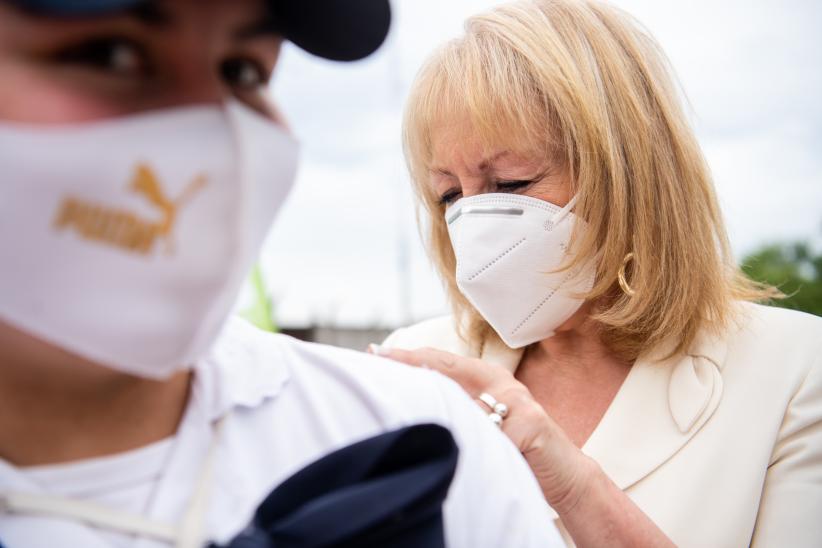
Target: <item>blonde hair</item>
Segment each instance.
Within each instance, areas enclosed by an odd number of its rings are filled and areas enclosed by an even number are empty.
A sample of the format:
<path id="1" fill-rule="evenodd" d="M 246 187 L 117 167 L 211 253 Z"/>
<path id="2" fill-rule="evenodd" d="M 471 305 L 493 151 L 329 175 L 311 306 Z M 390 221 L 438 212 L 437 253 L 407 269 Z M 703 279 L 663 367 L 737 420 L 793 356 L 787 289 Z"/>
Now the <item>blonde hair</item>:
<path id="1" fill-rule="evenodd" d="M 633 359 L 642 352 L 675 340 L 674 353 L 684 352 L 701 329 L 720 330 L 732 317 L 732 302 L 775 297 L 779 292 L 743 278 L 732 257 L 709 170 L 683 111 L 668 61 L 654 39 L 631 16 L 609 5 L 591 0 L 533 0 L 508 4 L 467 20 L 464 36 L 445 45 L 432 56 L 417 76 L 406 109 L 404 124 L 404 150 L 421 207 L 419 211 L 433 261 L 443 279 L 463 337 L 474 346 L 493 334 L 488 325 L 460 293 L 455 280 L 456 262 L 443 217 L 444 210 L 429 183 L 434 133 L 444 128 L 462 127 L 486 146 L 499 145 L 514 151 L 542 154 L 566 166 L 577 201 L 575 213 L 586 220 L 590 229 L 571 240 L 577 261 L 597 256 L 597 283 L 586 297 L 599 303 L 593 317 L 600 324 L 603 341 L 618 355 Z M 634 253 L 626 274 L 636 295 L 630 297 L 618 289 L 617 277 L 627 253 Z"/>

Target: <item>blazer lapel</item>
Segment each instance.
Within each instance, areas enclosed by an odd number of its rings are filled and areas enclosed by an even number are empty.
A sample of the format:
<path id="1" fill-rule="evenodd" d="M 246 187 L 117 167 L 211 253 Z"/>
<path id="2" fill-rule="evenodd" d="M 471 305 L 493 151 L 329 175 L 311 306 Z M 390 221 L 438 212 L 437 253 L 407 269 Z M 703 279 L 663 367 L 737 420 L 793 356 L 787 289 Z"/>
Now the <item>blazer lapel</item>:
<path id="1" fill-rule="evenodd" d="M 479 357 L 484 361 L 493 365 L 502 367 L 513 374 L 519 365 L 525 348 L 516 349 L 512 349 L 503 343 L 502 340 L 496 337 L 487 337 L 483 342 L 481 352 Z"/>
<path id="2" fill-rule="evenodd" d="M 666 461 L 691 439 L 711 417 L 720 403 L 723 387 L 721 371 L 727 349 L 721 341 L 702 336 L 698 339 L 686 355 L 660 360 L 669 353 L 670 347 L 638 359 L 597 427 L 582 448 L 583 452 L 595 459 L 612 480 L 624 491 L 649 474 Z"/>
<path id="3" fill-rule="evenodd" d="M 666 358 L 673 347 L 663 347 L 637 360 L 602 419 L 581 450 L 597 461 L 606 473 L 621 489 L 625 490 L 649 474 L 666 461 L 690 440 L 710 418 L 720 403 L 723 387 L 721 371 L 727 352 L 726 344 L 722 340 L 703 333 L 695 340 L 687 354 Z M 523 353 L 523 349 L 511 349 L 493 336 L 485 339 L 479 358 L 515 373 Z"/>

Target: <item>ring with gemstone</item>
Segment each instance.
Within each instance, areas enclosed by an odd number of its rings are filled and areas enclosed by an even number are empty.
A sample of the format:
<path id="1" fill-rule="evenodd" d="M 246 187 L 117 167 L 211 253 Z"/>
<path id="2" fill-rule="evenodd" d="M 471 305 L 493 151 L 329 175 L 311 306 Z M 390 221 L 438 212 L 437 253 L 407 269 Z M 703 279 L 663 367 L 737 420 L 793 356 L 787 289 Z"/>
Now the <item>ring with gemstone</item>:
<path id="1" fill-rule="evenodd" d="M 478 399 L 490 409 L 491 412 L 488 417 L 497 425 L 501 425 L 503 419 L 508 415 L 509 409 L 507 405 L 498 401 L 488 393 L 484 392 L 480 394 Z"/>

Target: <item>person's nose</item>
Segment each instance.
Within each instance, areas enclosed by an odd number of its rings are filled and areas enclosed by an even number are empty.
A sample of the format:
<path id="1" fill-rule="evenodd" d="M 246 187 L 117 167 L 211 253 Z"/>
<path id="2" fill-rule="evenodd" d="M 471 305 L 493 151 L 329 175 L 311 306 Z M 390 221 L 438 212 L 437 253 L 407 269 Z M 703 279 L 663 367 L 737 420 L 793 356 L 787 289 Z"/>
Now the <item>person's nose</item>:
<path id="1" fill-rule="evenodd" d="M 173 90 L 168 97 L 168 101 L 177 104 L 220 104 L 232 96 L 232 91 L 223 80 L 220 73 L 220 68 L 207 60 L 178 67 Z"/>
<path id="2" fill-rule="evenodd" d="M 459 178 L 463 197 L 468 197 L 481 194 L 487 191 L 485 178 L 472 176 L 464 176 Z"/>
<path id="3" fill-rule="evenodd" d="M 224 81 L 220 64 L 221 58 L 215 48 L 204 47 L 202 41 L 184 35 L 179 41 L 178 49 L 169 55 L 163 68 L 163 84 L 162 91 L 152 97 L 152 107 L 169 108 L 187 105 L 219 105 L 232 96 L 233 90 Z"/>

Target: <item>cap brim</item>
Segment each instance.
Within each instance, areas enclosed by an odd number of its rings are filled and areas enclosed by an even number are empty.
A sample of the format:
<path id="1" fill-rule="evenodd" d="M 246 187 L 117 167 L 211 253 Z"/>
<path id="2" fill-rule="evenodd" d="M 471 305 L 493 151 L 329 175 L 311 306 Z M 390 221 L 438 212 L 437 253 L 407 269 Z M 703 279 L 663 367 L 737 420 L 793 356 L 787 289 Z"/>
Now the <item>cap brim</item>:
<path id="1" fill-rule="evenodd" d="M 98 15 L 103 13 L 125 9 L 135 6 L 145 0 L 12 0 L 12 2 L 26 9 L 39 13 L 61 17 Z"/>
<path id="2" fill-rule="evenodd" d="M 305 0 L 291 1 L 273 0 L 270 2 L 275 22 L 286 38 L 302 49 L 317 56 L 336 61 L 353 61 L 361 59 L 376 51 L 386 38 L 391 22 L 390 0 Z"/>
<path id="3" fill-rule="evenodd" d="M 327 59 L 339 61 L 352 61 L 362 59 L 377 50 L 386 38 L 391 22 L 390 0 L 269 0 L 271 19 L 277 30 L 299 47 L 310 53 Z M 73 16 L 96 15 L 132 7 L 146 0 L 12 0 L 17 4 L 27 9 L 54 16 Z"/>

